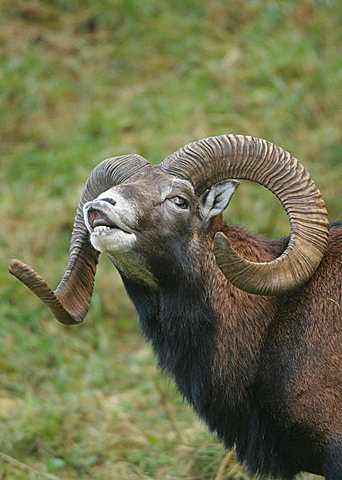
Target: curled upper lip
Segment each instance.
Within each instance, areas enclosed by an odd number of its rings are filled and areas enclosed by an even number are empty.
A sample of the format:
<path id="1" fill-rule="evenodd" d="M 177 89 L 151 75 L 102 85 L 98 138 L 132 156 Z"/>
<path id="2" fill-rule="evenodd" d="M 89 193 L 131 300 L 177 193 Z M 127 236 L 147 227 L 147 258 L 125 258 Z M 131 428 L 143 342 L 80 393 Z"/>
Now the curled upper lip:
<path id="1" fill-rule="evenodd" d="M 121 230 L 127 233 L 133 233 L 133 230 L 125 223 L 121 220 L 117 213 L 107 207 L 107 205 L 92 203 L 85 207 L 86 212 L 86 216 L 87 224 L 92 232 L 98 226 L 107 226 L 111 228 L 116 228 Z"/>

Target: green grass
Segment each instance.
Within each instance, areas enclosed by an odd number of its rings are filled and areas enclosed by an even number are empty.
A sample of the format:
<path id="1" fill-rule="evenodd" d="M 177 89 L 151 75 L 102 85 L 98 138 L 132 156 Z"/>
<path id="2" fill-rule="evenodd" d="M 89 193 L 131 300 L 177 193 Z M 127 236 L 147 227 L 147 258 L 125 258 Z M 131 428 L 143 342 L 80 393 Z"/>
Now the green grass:
<path id="1" fill-rule="evenodd" d="M 166 379 L 157 372 L 151 351 L 140 335 L 137 318 L 116 272 L 103 258 L 100 265 L 91 310 L 83 326 L 68 329 L 58 325 L 32 295 L 7 274 L 7 259 L 18 256 L 37 268 L 53 286 L 57 285 L 66 266 L 72 224 L 81 189 L 92 168 L 105 157 L 136 151 L 156 163 L 180 146 L 195 139 L 228 132 L 256 135 L 277 143 L 299 158 L 313 175 L 326 201 L 331 219 L 341 218 L 342 179 L 340 98 L 342 74 L 340 27 L 342 8 L 339 1 L 246 1 L 86 0 L 3 0 L 0 9 L 0 195 L 1 220 L 0 237 L 0 479 L 128 479 L 248 480 L 244 472 L 197 419 Z M 289 232 L 286 217 L 268 191 L 246 183 L 240 188 L 227 213 L 227 220 L 275 238 Z"/>

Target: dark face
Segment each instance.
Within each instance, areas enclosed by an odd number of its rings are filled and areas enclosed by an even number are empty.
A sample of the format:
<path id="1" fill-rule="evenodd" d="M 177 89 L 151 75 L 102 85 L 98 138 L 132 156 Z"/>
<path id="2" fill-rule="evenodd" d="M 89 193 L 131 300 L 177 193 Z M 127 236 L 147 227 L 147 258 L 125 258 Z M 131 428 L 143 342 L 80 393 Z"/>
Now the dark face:
<path id="1" fill-rule="evenodd" d="M 156 285 L 159 275 L 167 275 L 167 268 L 175 268 L 178 261 L 184 256 L 192 241 L 205 231 L 212 217 L 221 213 L 236 187 L 236 181 L 228 189 L 226 183 L 220 184 L 219 192 L 212 189 L 199 198 L 195 194 L 193 187 L 189 182 L 167 174 L 154 167 L 133 181 L 116 186 L 102 193 L 95 200 L 84 205 L 84 214 L 85 222 L 90 233 L 91 242 L 95 249 L 109 255 L 121 273 L 129 277 L 133 276 L 138 280 Z"/>

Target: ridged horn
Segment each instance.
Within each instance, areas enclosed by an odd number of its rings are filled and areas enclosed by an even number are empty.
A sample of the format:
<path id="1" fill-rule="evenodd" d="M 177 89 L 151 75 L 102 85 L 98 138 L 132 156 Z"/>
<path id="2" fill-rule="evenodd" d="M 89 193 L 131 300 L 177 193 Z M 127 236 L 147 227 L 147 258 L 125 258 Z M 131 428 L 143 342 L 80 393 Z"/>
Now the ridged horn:
<path id="1" fill-rule="evenodd" d="M 288 246 L 281 256 L 270 262 L 257 263 L 246 260 L 236 253 L 223 233 L 217 233 L 215 239 L 215 254 L 219 266 L 230 282 L 237 287 L 250 293 L 265 295 L 277 295 L 285 293 L 300 286 L 310 278 L 318 267 L 326 248 L 328 236 L 328 223 L 327 212 L 320 193 L 310 176 L 298 160 L 281 148 L 263 139 L 239 135 L 223 135 L 216 137 L 211 137 L 191 143 L 172 154 L 163 161 L 162 168 L 169 173 L 187 179 L 193 184 L 197 194 L 201 194 L 213 184 L 230 178 L 251 180 L 265 186 L 276 195 L 286 210 L 291 226 L 291 237 Z"/>
<path id="2" fill-rule="evenodd" d="M 82 193 L 75 220 L 71 239 L 69 263 L 60 284 L 54 292 L 46 282 L 35 270 L 18 260 L 14 259 L 9 262 L 9 271 L 21 281 L 47 305 L 58 321 L 64 324 L 77 324 L 83 320 L 88 311 L 94 284 L 95 275 L 99 252 L 94 249 L 90 242 L 89 235 L 83 219 L 83 203 L 93 200 L 101 193 L 112 187 L 125 181 L 142 168 L 149 164 L 146 160 L 138 155 L 126 155 L 124 156 L 110 158 L 100 163 L 92 172 Z"/>

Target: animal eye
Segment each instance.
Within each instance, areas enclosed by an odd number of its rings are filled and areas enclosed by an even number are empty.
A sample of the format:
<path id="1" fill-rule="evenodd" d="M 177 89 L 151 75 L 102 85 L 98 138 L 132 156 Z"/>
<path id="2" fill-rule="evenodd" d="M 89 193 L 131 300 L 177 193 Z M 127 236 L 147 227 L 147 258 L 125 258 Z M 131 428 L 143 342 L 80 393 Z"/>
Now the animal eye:
<path id="1" fill-rule="evenodd" d="M 189 204 L 188 200 L 184 199 L 184 198 L 179 196 L 175 196 L 175 197 L 170 198 L 171 203 L 172 202 L 179 207 L 183 209 L 184 209 L 188 208 Z"/>

